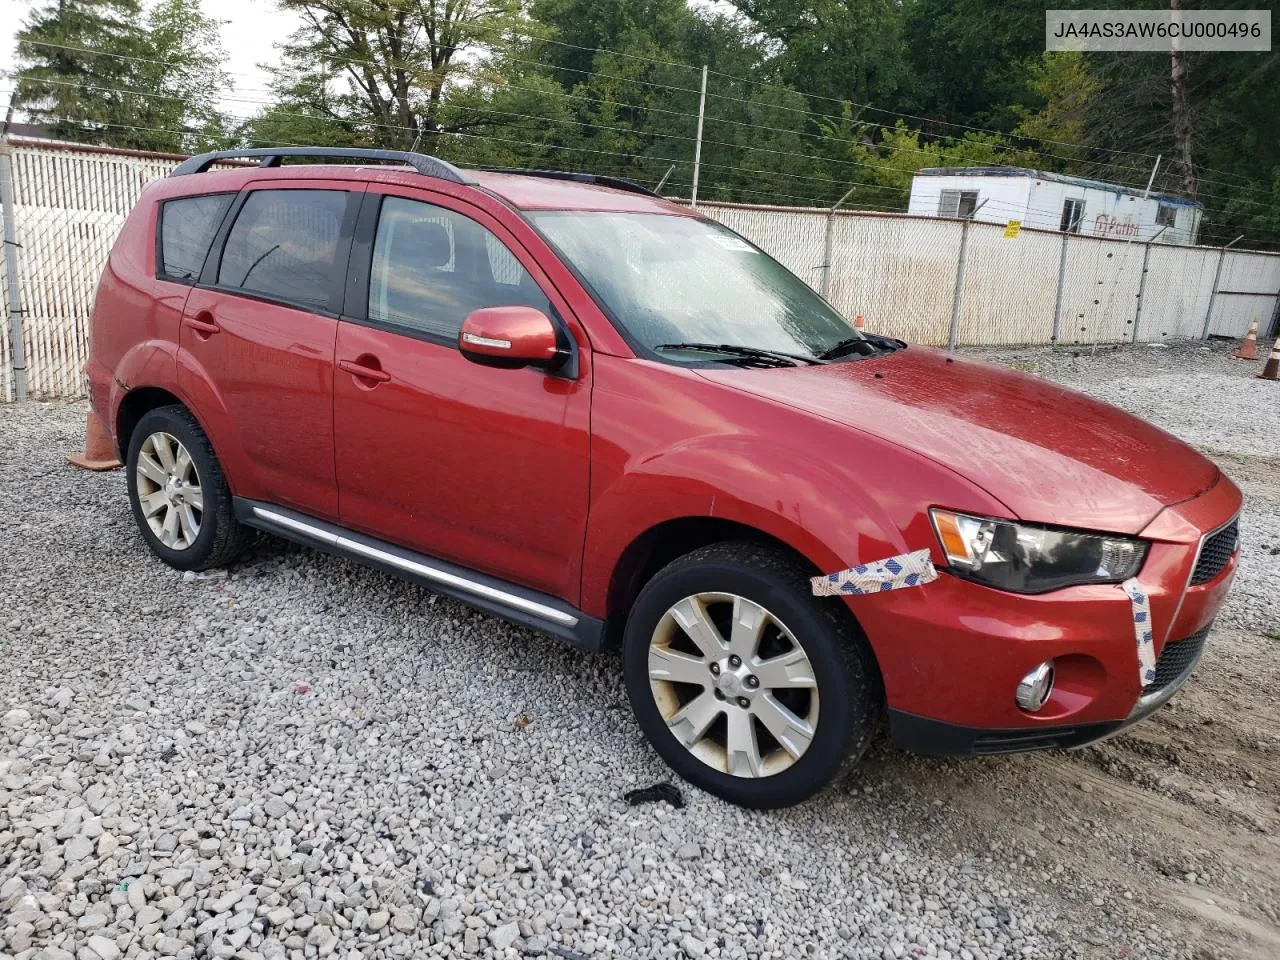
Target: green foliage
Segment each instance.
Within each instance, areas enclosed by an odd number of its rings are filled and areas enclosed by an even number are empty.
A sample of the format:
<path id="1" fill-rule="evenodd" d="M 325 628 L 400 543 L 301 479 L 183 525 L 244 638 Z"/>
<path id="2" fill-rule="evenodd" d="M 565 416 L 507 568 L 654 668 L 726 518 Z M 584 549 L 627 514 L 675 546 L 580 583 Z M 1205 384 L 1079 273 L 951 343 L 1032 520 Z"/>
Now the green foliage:
<path id="1" fill-rule="evenodd" d="M 862 103 L 894 103 L 908 82 L 909 72 L 903 43 L 904 5 L 896 0 L 731 0 L 734 6 L 768 38 L 765 45 L 770 53 L 768 67 L 777 79 L 807 93 L 813 100 L 812 107 L 819 112 L 831 112 L 822 105 L 847 100 Z"/>
<path id="2" fill-rule="evenodd" d="M 136 121 L 137 99 L 127 95 L 137 71 L 135 61 L 117 58 L 143 56 L 147 48 L 145 34 L 136 26 L 141 14 L 137 0 L 53 0 L 33 10 L 17 34 L 19 69 L 16 80 L 16 101 L 32 121 L 46 126 L 56 138 L 87 142 L 138 145 L 118 126 Z"/>
<path id="3" fill-rule="evenodd" d="M 690 195 L 702 65 L 709 70 L 698 196 L 708 200 L 827 206 L 854 189 L 847 206 L 903 210 L 914 172 L 925 166 L 1011 165 L 1053 170 L 1143 187 L 1155 153 L 1166 158 L 1155 189 L 1177 190 L 1168 54 L 1044 54 L 1044 4 L 1020 0 L 734 0 L 714 5 L 659 0 L 273 0 L 302 21 L 272 66 L 271 105 L 232 130 L 215 105 L 227 85 L 216 23 L 202 17 L 198 0 L 107 0 L 49 0 L 31 14 L 19 36 L 19 107 L 61 137 L 131 147 L 185 151 L 229 143 L 415 146 L 462 164 L 591 170 L 655 185 L 665 174 L 668 194 Z M 1191 112 L 1194 190 L 1207 207 L 1202 238 L 1219 242 L 1244 232 L 1251 246 L 1280 241 L 1280 57 L 1275 54 L 1188 54 L 1184 55 Z M 1121 6 L 1120 0 L 1061 0 L 1060 7 Z M 1253 0 L 1226 0 L 1227 6 L 1249 7 Z"/>
<path id="4" fill-rule="evenodd" d="M 426 150 L 446 130 L 441 121 L 446 93 L 480 69 L 468 54 L 477 53 L 522 23 L 519 0 L 476 0 L 442 3 L 431 0 L 277 0 L 280 8 L 297 13 L 303 24 L 282 50 L 282 63 L 273 69 L 273 90 L 280 107 L 270 109 L 264 123 L 254 120 L 243 133 L 251 139 L 288 137 L 292 141 L 328 130 L 341 142 L 372 142 L 403 149 L 419 142 Z"/>
<path id="5" fill-rule="evenodd" d="M 880 129 L 876 140 L 865 140 L 853 145 L 849 155 L 863 167 L 862 179 L 871 182 L 859 185 L 854 195 L 856 205 L 873 205 L 883 209 L 905 209 L 908 200 L 912 178 L 917 170 L 926 167 L 997 166 L 1035 166 L 1038 158 L 1033 152 L 1013 146 L 1006 137 L 971 131 L 958 138 L 933 138 L 923 141 L 921 133 L 900 120 L 894 127 Z"/>
<path id="6" fill-rule="evenodd" d="M 144 19 L 137 0 L 60 0 L 34 11 L 18 34 L 17 104 L 33 121 L 47 127 L 56 138 L 147 150 L 178 152 L 231 143 L 215 101 L 228 82 L 219 65 L 225 58 L 218 37 L 218 24 L 202 15 L 198 0 L 160 0 Z"/>

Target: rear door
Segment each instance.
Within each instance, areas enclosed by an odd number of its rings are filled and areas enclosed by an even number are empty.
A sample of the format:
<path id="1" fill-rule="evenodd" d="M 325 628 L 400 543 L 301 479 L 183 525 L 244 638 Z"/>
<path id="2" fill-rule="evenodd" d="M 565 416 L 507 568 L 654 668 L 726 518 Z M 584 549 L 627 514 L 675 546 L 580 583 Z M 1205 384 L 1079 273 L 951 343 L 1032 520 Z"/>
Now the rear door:
<path id="1" fill-rule="evenodd" d="M 309 180 L 252 182 L 239 196 L 202 271 L 200 283 L 186 300 L 182 327 L 179 383 L 210 422 L 209 428 L 237 495 L 282 504 L 321 518 L 337 519 L 338 509 L 333 444 L 333 381 L 335 340 L 354 223 L 364 183 Z"/>
<path id="2" fill-rule="evenodd" d="M 395 188 L 404 195 L 385 195 L 380 185 L 370 184 L 358 228 L 345 316 L 338 326 L 334 396 L 337 471 L 343 525 L 576 603 L 588 501 L 590 366 L 585 334 L 570 322 L 568 307 L 535 261 L 501 222 L 467 203 L 431 192 Z M 578 365 L 574 377 L 551 375 L 535 369 L 496 369 L 469 362 L 456 348 L 462 319 L 476 308 L 517 304 L 537 307 L 562 324 L 563 335 L 577 344 Z"/>

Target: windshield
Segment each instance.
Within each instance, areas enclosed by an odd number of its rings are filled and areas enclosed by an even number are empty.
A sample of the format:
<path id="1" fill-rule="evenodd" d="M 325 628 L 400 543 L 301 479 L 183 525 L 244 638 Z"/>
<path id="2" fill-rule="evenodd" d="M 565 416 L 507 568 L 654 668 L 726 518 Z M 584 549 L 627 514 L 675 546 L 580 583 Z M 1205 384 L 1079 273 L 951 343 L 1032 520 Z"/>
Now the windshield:
<path id="1" fill-rule="evenodd" d="M 807 285 L 775 260 L 719 224 L 682 216 L 640 213 L 558 211 L 533 213 L 531 219 L 588 282 L 614 318 L 636 342 L 670 359 L 688 362 L 709 360 L 706 350 L 677 348 L 679 344 L 725 344 L 814 359 L 860 334 Z"/>

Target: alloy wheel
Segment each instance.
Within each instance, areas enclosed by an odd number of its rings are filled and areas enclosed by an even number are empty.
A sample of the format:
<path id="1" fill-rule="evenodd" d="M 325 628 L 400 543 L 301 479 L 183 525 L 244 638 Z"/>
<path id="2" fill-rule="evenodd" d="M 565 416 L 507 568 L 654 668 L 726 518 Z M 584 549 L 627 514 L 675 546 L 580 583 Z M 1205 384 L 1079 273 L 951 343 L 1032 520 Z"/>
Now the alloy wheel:
<path id="1" fill-rule="evenodd" d="M 803 648 L 791 631 L 765 607 L 741 596 L 725 593 L 698 593 L 682 599 L 668 609 L 655 628 L 648 651 L 648 676 L 654 701 L 671 734 L 694 756 L 714 769 L 740 778 L 770 777 L 791 767 L 810 747 L 818 724 L 819 698 L 813 668 Z"/>
<path id="2" fill-rule="evenodd" d="M 135 477 L 136 489 L 143 516 L 153 534 L 162 545 L 172 550 L 187 550 L 199 536 L 204 508 L 203 494 L 197 469 L 188 450 L 177 438 L 167 432 L 154 432 L 144 440 L 138 453 Z"/>

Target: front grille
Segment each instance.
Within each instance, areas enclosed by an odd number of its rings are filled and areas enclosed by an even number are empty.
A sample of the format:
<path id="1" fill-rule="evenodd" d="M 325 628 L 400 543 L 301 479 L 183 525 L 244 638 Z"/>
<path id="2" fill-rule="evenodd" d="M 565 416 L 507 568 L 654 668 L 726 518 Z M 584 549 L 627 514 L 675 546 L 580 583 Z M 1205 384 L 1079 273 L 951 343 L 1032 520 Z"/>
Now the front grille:
<path id="1" fill-rule="evenodd" d="M 1144 696 L 1158 692 L 1168 686 L 1182 680 L 1198 660 L 1211 627 L 1211 624 L 1186 639 L 1166 643 L 1157 659 L 1155 679 L 1143 691 Z"/>
<path id="2" fill-rule="evenodd" d="M 1232 521 L 1229 525 L 1210 535 L 1204 542 L 1191 579 L 1191 585 L 1203 584 L 1213 579 L 1224 569 L 1236 548 L 1238 539 L 1238 521 Z"/>

